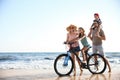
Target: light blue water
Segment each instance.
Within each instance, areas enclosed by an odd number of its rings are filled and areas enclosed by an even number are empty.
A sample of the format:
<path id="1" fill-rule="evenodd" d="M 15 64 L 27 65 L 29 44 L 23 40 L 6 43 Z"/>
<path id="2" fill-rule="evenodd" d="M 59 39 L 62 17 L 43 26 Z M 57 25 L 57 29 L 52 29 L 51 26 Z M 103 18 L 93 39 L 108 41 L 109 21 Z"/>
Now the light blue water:
<path id="1" fill-rule="evenodd" d="M 16 53 L 18 52 L 14 53 L 16 52 L 12 53 L 12 52 L 10 53 L 0 53 L 0 69 L 51 69 L 53 68 L 53 64 L 56 57 L 60 54 L 62 53 L 58 52 L 53 52 L 55 53 L 49 52 L 44 53 L 42 52 L 20 52 Z M 107 51 L 106 56 L 112 65 L 113 64 L 120 64 L 120 52 L 108 52 Z"/>

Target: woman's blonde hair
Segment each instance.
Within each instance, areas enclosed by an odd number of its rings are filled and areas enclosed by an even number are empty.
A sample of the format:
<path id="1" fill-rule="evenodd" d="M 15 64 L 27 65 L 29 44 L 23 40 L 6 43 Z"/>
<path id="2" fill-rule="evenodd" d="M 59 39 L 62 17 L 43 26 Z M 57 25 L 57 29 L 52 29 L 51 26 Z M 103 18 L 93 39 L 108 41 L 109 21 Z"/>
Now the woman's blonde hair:
<path id="1" fill-rule="evenodd" d="M 77 30 L 77 27 L 76 26 L 71 24 L 72 25 L 69 25 L 66 29 L 67 31 L 71 31 L 69 30 L 72 29 L 75 31 Z"/>

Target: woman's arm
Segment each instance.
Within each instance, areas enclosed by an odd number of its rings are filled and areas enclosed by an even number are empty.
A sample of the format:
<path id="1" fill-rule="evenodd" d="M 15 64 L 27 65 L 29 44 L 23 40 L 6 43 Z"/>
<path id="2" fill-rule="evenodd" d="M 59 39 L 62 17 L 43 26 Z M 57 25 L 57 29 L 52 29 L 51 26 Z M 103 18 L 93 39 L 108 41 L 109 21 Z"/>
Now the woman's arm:
<path id="1" fill-rule="evenodd" d="M 84 36 L 79 39 L 81 40 L 87 36 L 85 34 Z"/>
<path id="2" fill-rule="evenodd" d="M 69 34 L 67 34 L 66 41 L 67 43 L 69 39 Z"/>

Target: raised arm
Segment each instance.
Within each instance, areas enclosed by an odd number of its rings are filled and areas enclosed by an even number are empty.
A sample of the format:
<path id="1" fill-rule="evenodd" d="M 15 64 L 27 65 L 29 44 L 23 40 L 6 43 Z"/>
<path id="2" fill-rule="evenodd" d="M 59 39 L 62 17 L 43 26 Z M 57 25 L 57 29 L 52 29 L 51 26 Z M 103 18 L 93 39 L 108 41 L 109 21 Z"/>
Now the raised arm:
<path id="1" fill-rule="evenodd" d="M 88 36 L 90 39 L 91 41 L 92 39 L 92 30 L 91 28 L 89 33 Z"/>

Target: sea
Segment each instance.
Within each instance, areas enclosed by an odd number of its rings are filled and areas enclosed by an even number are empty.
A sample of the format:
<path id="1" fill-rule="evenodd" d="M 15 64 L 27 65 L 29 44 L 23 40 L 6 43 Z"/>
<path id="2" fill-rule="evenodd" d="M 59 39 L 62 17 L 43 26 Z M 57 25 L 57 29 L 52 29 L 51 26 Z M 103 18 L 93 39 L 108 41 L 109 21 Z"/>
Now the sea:
<path id="1" fill-rule="evenodd" d="M 0 69 L 53 69 L 54 60 L 55 60 L 57 56 L 63 53 L 66 53 L 64 52 L 0 52 Z M 112 66 L 116 65 L 120 65 L 120 52 L 107 52 L 105 53 L 106 57 L 109 61 Z"/>

